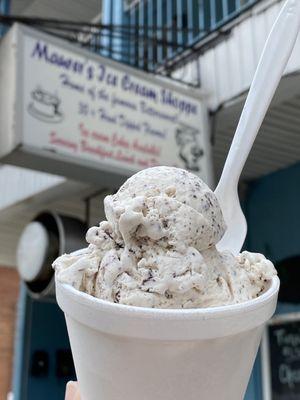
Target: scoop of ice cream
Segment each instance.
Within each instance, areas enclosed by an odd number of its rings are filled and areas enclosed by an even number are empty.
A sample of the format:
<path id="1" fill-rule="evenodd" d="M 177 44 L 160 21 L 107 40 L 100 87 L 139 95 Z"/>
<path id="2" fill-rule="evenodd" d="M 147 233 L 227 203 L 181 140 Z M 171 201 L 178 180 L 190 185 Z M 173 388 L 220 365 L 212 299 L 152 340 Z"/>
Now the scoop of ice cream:
<path id="1" fill-rule="evenodd" d="M 104 252 L 96 247 L 91 246 L 79 255 L 64 255 L 58 258 L 54 265 L 57 271 L 59 280 L 93 296 L 112 302 L 143 307 L 168 308 L 196 308 L 209 307 L 239 303 L 256 298 L 265 291 L 272 276 L 276 273 L 272 263 L 262 255 L 243 252 L 237 258 L 228 252 L 218 252 L 215 247 L 206 250 L 201 253 L 190 247 L 185 254 L 173 252 L 165 252 L 158 248 L 145 252 L 143 257 L 137 262 L 128 262 L 130 255 L 121 248 L 114 248 Z"/>
<path id="2" fill-rule="evenodd" d="M 127 180 L 116 194 L 106 197 L 104 203 L 107 220 L 88 230 L 86 237 L 89 247 L 78 254 L 64 255 L 58 258 L 54 263 L 57 279 L 91 295 L 112 302 L 137 306 L 164 308 L 188 308 L 205 307 L 237 303 L 255 298 L 263 292 L 272 276 L 276 273 L 272 263 L 259 254 L 244 252 L 235 258 L 230 252 L 218 252 L 215 246 L 225 232 L 225 225 L 221 211 L 214 193 L 197 176 L 180 169 L 168 167 L 155 167 L 138 173 Z"/>
<path id="3" fill-rule="evenodd" d="M 182 252 L 188 245 L 201 250 L 213 246 L 220 240 L 224 233 L 226 228 L 222 213 L 215 195 L 199 177 L 182 169 L 169 167 L 154 167 L 139 172 L 128 179 L 116 194 L 106 197 L 104 203 L 106 217 L 119 239 L 124 241 L 126 245 L 135 244 L 139 241 L 159 241 L 162 247 L 176 249 Z"/>

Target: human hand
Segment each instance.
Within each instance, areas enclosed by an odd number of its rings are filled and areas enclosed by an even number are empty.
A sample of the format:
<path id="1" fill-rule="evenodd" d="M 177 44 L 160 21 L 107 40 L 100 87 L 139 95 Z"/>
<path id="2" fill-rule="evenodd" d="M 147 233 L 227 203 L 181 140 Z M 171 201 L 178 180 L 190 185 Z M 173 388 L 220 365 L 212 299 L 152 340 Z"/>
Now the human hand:
<path id="1" fill-rule="evenodd" d="M 67 383 L 66 390 L 65 400 L 80 400 L 80 395 L 78 385 L 78 383 L 73 381 L 71 381 Z"/>

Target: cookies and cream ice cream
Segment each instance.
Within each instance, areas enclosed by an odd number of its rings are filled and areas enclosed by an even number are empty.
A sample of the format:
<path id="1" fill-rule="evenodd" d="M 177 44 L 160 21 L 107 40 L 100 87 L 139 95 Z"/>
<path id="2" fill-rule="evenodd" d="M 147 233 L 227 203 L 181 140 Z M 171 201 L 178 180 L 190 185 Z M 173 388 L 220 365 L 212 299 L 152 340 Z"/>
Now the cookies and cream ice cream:
<path id="1" fill-rule="evenodd" d="M 200 178 L 184 170 L 172 167 L 155 167 L 138 172 L 126 181 L 116 194 L 107 196 L 104 201 L 106 220 L 88 230 L 86 237 L 89 246 L 76 255 L 63 255 L 54 262 L 57 279 L 91 295 L 112 302 L 137 306 L 163 308 L 198 308 L 237 303 L 252 299 L 258 296 L 265 290 L 266 284 L 276 272 L 272 263 L 260 254 L 245 252 L 235 257 L 228 251 L 220 252 L 215 248 L 226 229 L 222 213 L 215 195 Z"/>

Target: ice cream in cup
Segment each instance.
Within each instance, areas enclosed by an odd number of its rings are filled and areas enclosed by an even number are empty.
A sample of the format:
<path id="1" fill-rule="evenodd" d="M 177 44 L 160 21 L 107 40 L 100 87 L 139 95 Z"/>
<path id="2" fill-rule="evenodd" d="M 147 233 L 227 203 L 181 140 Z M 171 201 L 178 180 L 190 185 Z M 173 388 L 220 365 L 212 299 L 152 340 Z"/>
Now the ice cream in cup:
<path id="1" fill-rule="evenodd" d="M 261 254 L 244 252 L 235 257 L 228 251 L 219 252 L 215 247 L 227 228 L 215 195 L 200 178 L 184 170 L 171 167 L 156 167 L 141 171 L 127 180 L 115 195 L 106 196 L 104 203 L 107 220 L 88 230 L 86 238 L 90 246 L 75 253 L 62 255 L 55 261 L 57 302 L 64 311 L 81 394 L 84 400 L 175 400 L 220 400 L 241 400 L 244 395 L 261 338 L 264 325 L 273 314 L 276 306 L 279 283 L 273 264 Z"/>

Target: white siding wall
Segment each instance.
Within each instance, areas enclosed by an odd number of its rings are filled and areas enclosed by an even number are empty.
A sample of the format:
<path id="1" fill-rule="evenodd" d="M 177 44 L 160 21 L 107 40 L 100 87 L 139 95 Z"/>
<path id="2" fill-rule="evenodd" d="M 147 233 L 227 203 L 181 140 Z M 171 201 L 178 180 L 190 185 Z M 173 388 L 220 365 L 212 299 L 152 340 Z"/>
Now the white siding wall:
<path id="1" fill-rule="evenodd" d="M 45 173 L 39 172 L 13 166 L 3 165 L 0 168 L 0 211 L 14 204 L 24 200 L 52 187 L 64 182 L 65 178 Z"/>

